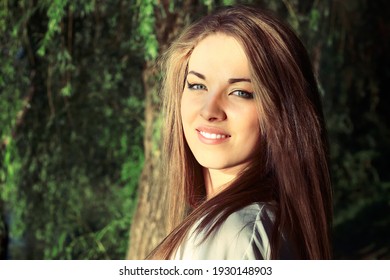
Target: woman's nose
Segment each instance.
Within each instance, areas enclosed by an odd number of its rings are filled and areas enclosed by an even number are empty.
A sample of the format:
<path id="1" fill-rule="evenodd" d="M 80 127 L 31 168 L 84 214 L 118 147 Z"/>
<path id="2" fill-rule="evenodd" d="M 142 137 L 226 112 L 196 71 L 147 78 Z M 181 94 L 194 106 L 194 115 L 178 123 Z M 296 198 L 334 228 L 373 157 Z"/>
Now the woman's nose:
<path id="1" fill-rule="evenodd" d="M 201 110 L 200 115 L 207 121 L 213 122 L 218 121 L 222 121 L 226 119 L 227 117 L 226 113 L 224 109 L 224 105 L 221 96 L 220 96 L 216 94 L 210 94 L 205 98 L 203 106 Z"/>

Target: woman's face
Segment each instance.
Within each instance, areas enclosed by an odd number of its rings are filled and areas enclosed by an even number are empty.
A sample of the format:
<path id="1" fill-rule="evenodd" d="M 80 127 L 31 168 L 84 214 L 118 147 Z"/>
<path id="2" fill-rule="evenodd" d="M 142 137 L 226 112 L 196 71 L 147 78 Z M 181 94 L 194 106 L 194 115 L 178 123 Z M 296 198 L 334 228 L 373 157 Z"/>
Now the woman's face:
<path id="1" fill-rule="evenodd" d="M 253 88 L 250 78 L 250 73 L 247 59 L 243 49 L 238 41 L 233 37 L 218 33 L 209 36 L 202 40 L 194 49 L 189 60 L 186 82 L 181 101 L 181 111 L 182 121 L 185 137 L 189 146 L 197 161 L 205 168 L 228 171 L 233 170 L 238 171 L 245 167 L 253 157 L 258 144 L 260 135 L 258 115 L 253 97 Z"/>

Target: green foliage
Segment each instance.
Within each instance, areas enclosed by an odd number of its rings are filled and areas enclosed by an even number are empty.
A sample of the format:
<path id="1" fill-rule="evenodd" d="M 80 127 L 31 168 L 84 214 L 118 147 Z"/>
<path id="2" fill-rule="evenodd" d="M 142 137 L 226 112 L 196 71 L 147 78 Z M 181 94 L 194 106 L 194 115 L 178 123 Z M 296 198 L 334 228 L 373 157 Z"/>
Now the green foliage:
<path id="1" fill-rule="evenodd" d="M 295 7 L 293 17 L 299 19 L 298 32 L 305 42 L 313 59 L 314 65 L 319 72 L 319 80 L 323 94 L 324 107 L 328 128 L 331 152 L 331 168 L 333 181 L 335 210 L 334 223 L 335 258 L 388 258 L 390 254 L 390 244 L 384 236 L 389 235 L 389 219 L 381 212 L 388 212 L 390 208 L 389 176 L 381 159 L 389 155 L 389 129 L 386 125 L 386 114 L 377 107 L 380 99 L 387 100 L 384 94 L 384 85 L 390 74 L 383 71 L 387 41 L 382 41 L 378 31 L 383 23 L 378 15 L 382 15 L 383 9 L 369 1 L 361 0 L 357 1 L 347 1 L 329 6 L 317 0 L 312 6 L 301 3 Z M 384 44 L 383 48 L 373 51 L 372 46 Z M 367 232 L 359 228 L 363 226 Z"/>
<path id="2" fill-rule="evenodd" d="M 22 220 L 23 211 L 26 206 L 26 198 L 21 198 L 19 199 L 17 194 L 19 181 L 18 176 L 21 169 L 21 161 L 19 156 L 18 156 L 14 141 L 11 140 L 9 141 L 4 153 L 4 157 L 2 161 L 2 167 L 3 167 L 0 171 L 1 176 L 0 181 L 2 189 L 1 188 L 0 199 L 2 201 L 17 201 L 17 206 L 13 212 L 13 217 L 15 217 L 15 222 L 11 224 L 11 232 L 13 232 L 15 236 L 20 236 L 25 229 L 25 225 Z"/>
<path id="3" fill-rule="evenodd" d="M 142 66 L 128 47 L 133 30 L 129 20 L 133 16 L 131 3 L 116 2 L 104 3 L 92 1 L 38 1 L 34 7 L 22 0 L 17 7 L 10 4 L 2 6 L 0 21 L 8 24 L 0 49 L 5 55 L 0 58 L 2 63 L 0 85 L 2 92 L 0 100 L 1 140 L 0 179 L 0 196 L 5 206 L 1 208 L 10 226 L 7 233 L 10 238 L 8 257 L 26 259 L 123 259 L 126 254 L 129 229 L 135 204 L 136 189 L 143 162 L 142 140 L 143 136 L 143 108 L 141 74 Z M 0 238 L 6 229 L 1 226 Z M 122 13 L 118 14 L 120 4 Z"/>
<path id="4" fill-rule="evenodd" d="M 226 6 L 235 4 L 235 1 L 233 0 L 224 0 L 223 2 L 223 6 L 224 4 Z"/>
<path id="5" fill-rule="evenodd" d="M 28 109 L 28 73 L 25 68 L 27 63 L 17 59 L 21 54 L 20 41 L 23 35 L 14 27 L 20 21 L 13 17 L 12 10 L 9 8 L 8 3 L 4 1 L 0 3 L 0 32 L 3 36 L 0 36 L 0 102 L 0 212 L 0 237 L 5 238 L 8 233 L 5 224 L 5 214 L 4 212 L 6 208 L 5 201 L 17 201 L 16 205 L 21 206 L 16 208 L 13 215 L 16 217 L 21 217 L 23 211 L 22 209 L 26 203 L 24 199 L 17 200 L 18 179 L 21 166 L 20 159 L 12 135 L 16 133 L 15 128 L 21 117 L 24 110 Z M 11 230 L 20 235 L 24 225 L 19 218 L 17 222 L 13 224 Z M 0 253 L 5 254 L 4 249 L 0 247 Z"/>
<path id="6" fill-rule="evenodd" d="M 145 60 L 153 60 L 157 58 L 158 54 L 158 42 L 156 37 L 155 28 L 155 22 L 156 20 L 154 14 L 154 9 L 156 5 L 156 0 L 146 0 L 144 1 L 140 1 L 139 5 L 138 16 L 138 24 L 137 22 L 138 27 L 136 33 L 139 34 L 140 39 L 139 43 L 143 46 L 143 51 Z"/>
<path id="7" fill-rule="evenodd" d="M 42 1 L 42 8 L 47 8 L 47 15 L 48 19 L 47 26 L 47 30 L 45 35 L 42 40 L 41 44 L 37 52 L 39 56 L 44 56 L 48 45 L 55 35 L 61 32 L 60 23 L 65 15 L 66 11 L 65 9 L 68 4 L 68 0 L 53 0 L 46 3 Z M 48 7 L 44 6 L 48 5 Z"/>

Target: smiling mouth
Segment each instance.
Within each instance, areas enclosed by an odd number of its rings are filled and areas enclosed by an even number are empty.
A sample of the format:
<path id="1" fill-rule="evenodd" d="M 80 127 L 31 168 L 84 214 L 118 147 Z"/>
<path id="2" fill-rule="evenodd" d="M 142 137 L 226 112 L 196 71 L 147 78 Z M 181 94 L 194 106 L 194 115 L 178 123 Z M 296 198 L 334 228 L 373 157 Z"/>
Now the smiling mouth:
<path id="1" fill-rule="evenodd" d="M 229 135 L 219 134 L 205 132 L 203 131 L 199 131 L 199 132 L 204 138 L 209 139 L 224 139 L 232 136 Z"/>

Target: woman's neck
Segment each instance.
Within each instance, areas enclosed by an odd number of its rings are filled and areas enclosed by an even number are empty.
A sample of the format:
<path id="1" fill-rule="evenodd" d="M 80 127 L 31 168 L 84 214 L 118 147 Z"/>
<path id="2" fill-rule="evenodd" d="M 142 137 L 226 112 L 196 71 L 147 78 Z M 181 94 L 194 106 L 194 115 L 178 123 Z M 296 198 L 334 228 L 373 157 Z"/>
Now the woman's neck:
<path id="1" fill-rule="evenodd" d="M 214 196 L 228 187 L 231 182 L 235 179 L 240 169 L 234 168 L 220 170 L 214 169 L 203 168 L 203 173 L 205 184 L 206 189 L 207 199 L 209 199 Z"/>

